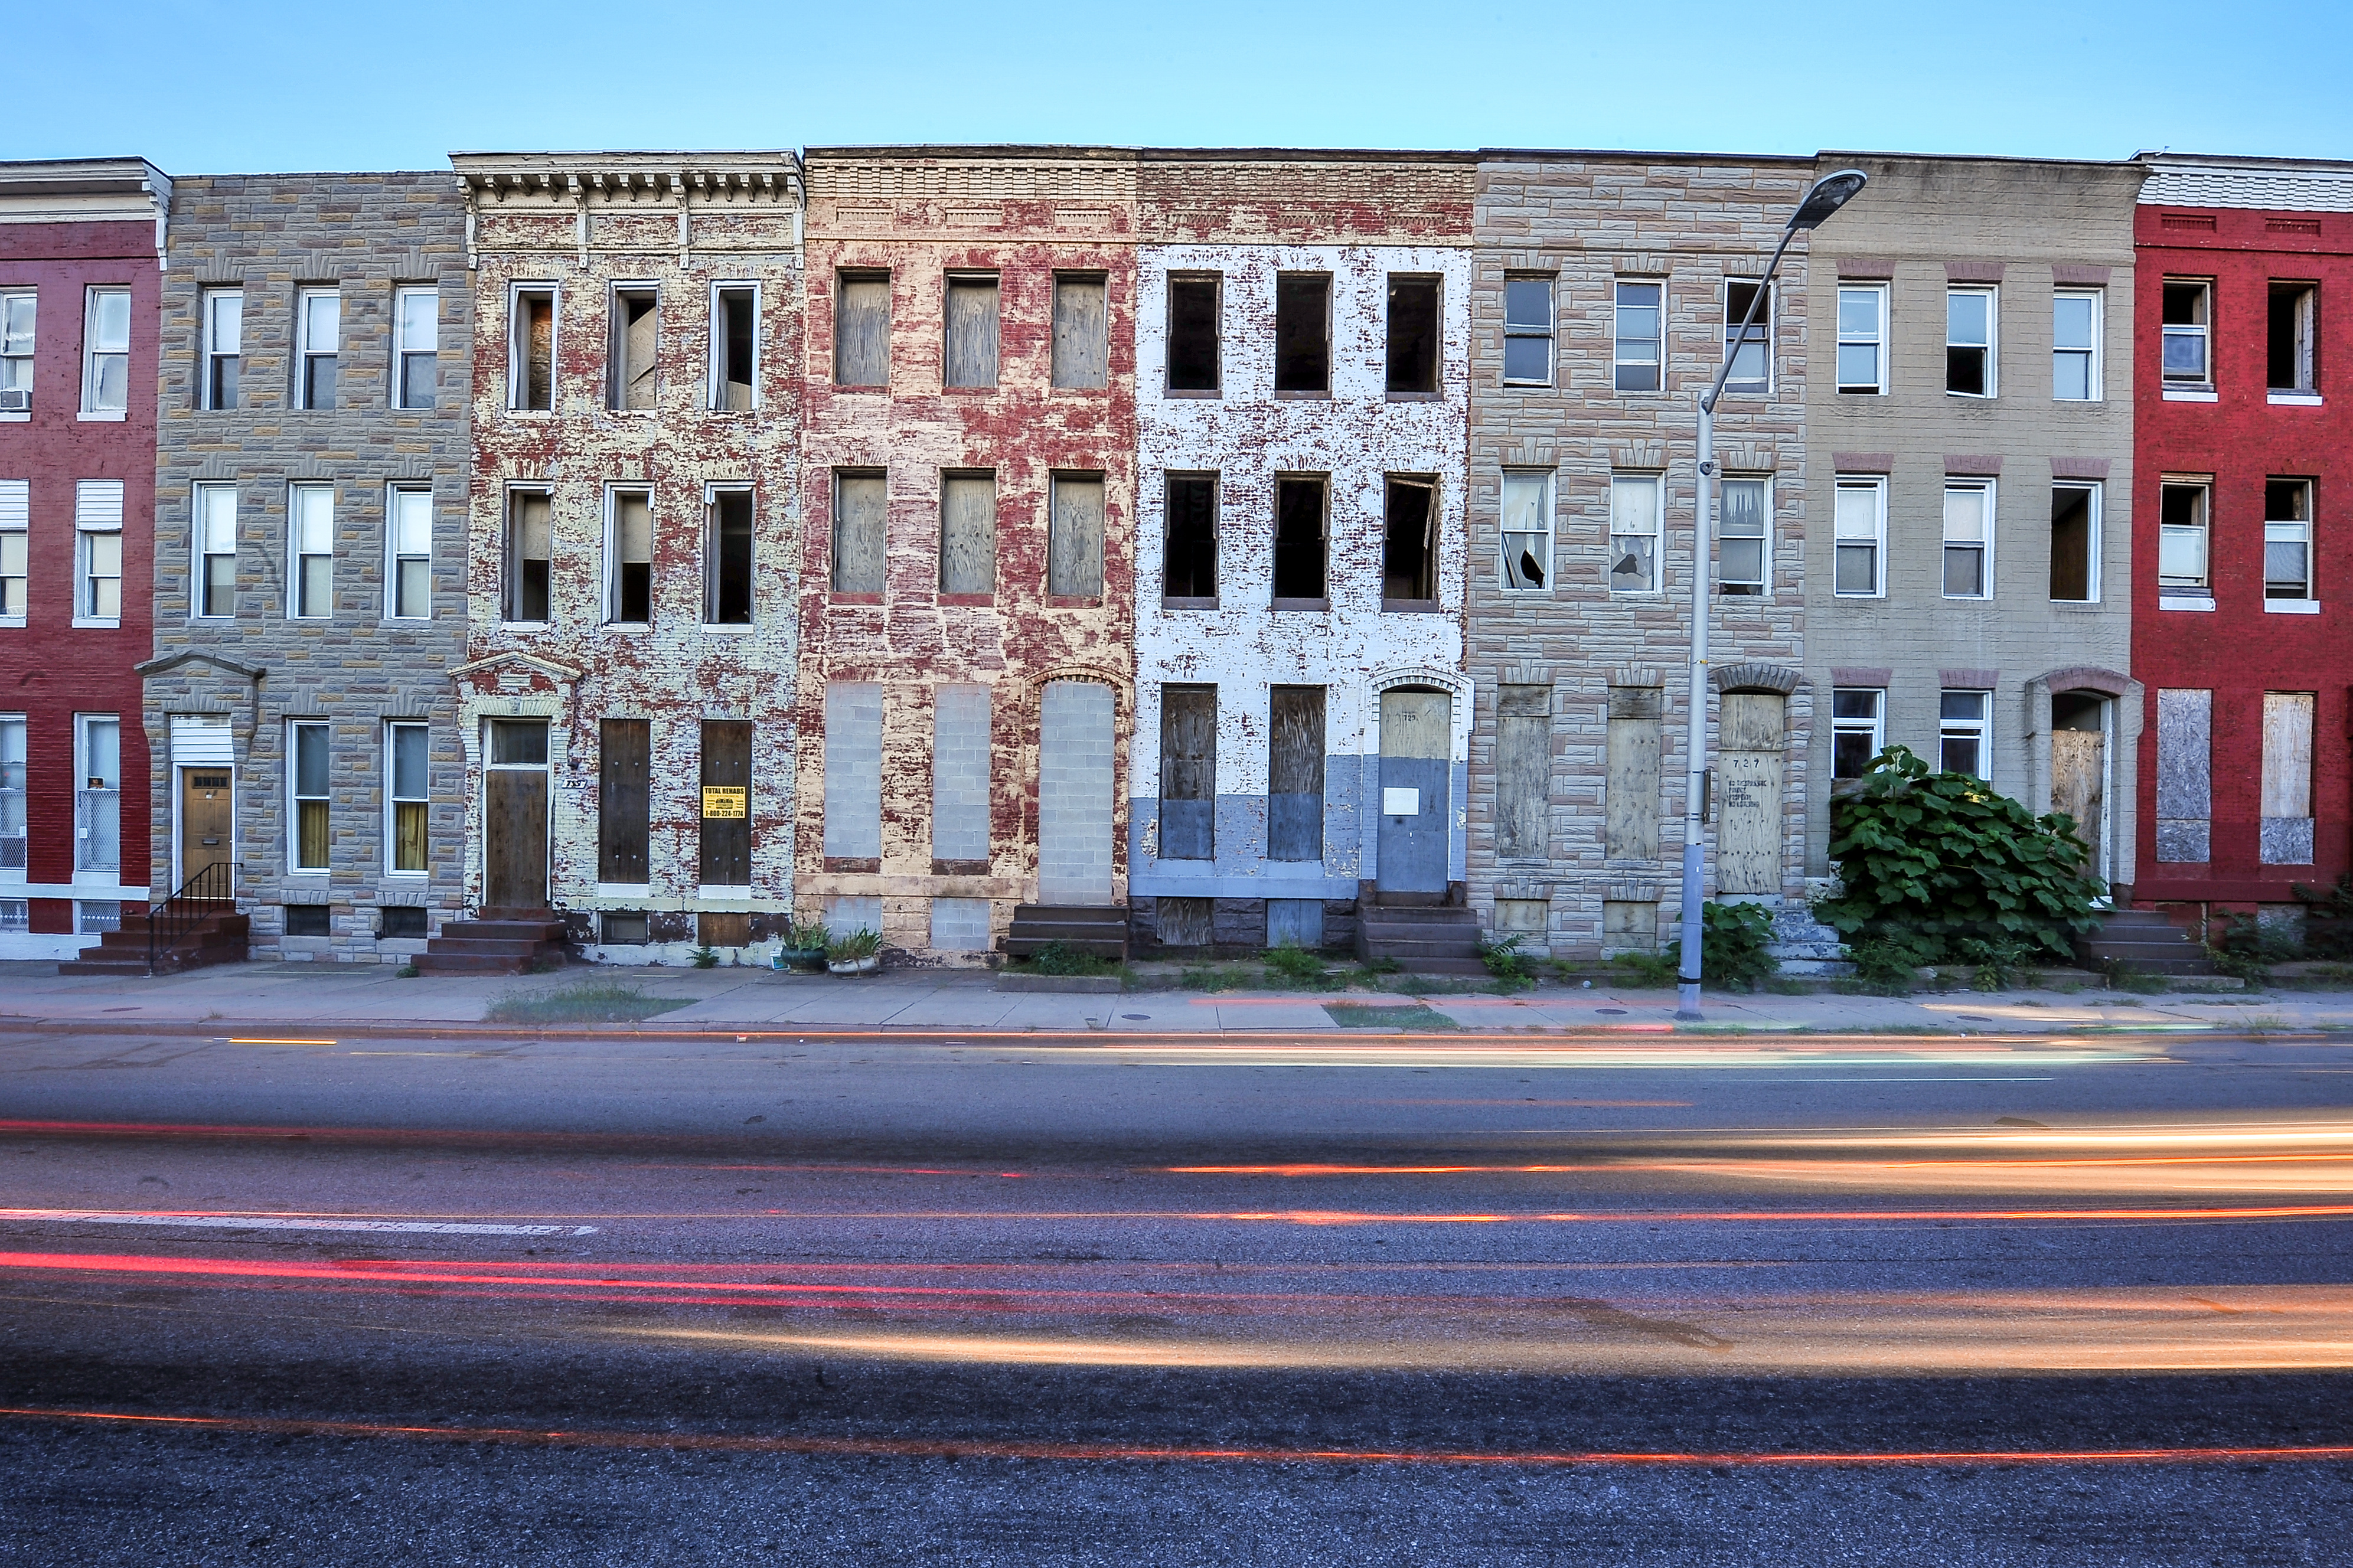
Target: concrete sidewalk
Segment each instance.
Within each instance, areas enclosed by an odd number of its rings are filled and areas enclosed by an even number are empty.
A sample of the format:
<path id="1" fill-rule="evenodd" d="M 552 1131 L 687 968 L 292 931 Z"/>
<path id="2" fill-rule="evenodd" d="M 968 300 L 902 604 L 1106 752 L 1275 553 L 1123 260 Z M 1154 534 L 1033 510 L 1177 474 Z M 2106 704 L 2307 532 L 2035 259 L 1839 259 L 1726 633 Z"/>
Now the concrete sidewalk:
<path id="1" fill-rule="evenodd" d="M 1309 1033 L 1355 1028 L 1492 1032 L 1641 1033 L 1700 1030 L 1842 1033 L 2049 1033 L 2095 1029 L 2296 1031 L 2353 1028 L 2353 992 L 2263 992 L 2141 995 L 2110 990 L 1961 992 L 1899 997 L 1709 994 L 1704 1025 L 1675 1024 L 1672 990 L 1552 983 L 1514 994 L 1250 990 L 1210 994 L 1168 989 L 1096 994 L 997 991 L 988 971 L 900 970 L 860 980 L 744 968 L 577 968 L 539 975 L 401 978 L 391 966 L 269 963 L 216 966 L 164 977 L 58 976 L 47 963 L 0 964 L 0 1028 L 131 1026 L 185 1033 L 268 1027 L 395 1033 L 455 1029 L 540 1034 L 830 1030 L 1186 1033 Z M 572 994 L 584 987 L 623 988 L 666 1008 L 633 1023 L 586 1022 Z M 490 1018 L 506 1004 L 507 1022 Z"/>

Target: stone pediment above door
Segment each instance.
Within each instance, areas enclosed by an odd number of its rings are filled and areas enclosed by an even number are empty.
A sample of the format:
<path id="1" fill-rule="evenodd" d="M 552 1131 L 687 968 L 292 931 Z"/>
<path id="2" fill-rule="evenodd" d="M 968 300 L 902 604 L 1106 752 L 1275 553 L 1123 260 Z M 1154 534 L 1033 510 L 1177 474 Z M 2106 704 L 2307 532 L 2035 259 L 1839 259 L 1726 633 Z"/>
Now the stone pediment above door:
<path id="1" fill-rule="evenodd" d="M 461 695 L 478 698 L 539 696 L 564 697 L 580 678 L 581 669 L 530 654 L 511 651 L 488 656 L 451 669 L 450 674 Z"/>

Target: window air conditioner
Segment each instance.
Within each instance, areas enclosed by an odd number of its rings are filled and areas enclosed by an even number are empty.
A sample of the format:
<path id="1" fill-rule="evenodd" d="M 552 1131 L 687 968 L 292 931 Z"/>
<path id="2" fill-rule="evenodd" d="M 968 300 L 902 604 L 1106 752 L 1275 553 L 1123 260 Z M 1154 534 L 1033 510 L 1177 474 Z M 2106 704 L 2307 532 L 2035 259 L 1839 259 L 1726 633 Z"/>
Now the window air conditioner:
<path id="1" fill-rule="evenodd" d="M 0 389 L 0 411 L 29 411 L 30 395 L 26 388 Z"/>

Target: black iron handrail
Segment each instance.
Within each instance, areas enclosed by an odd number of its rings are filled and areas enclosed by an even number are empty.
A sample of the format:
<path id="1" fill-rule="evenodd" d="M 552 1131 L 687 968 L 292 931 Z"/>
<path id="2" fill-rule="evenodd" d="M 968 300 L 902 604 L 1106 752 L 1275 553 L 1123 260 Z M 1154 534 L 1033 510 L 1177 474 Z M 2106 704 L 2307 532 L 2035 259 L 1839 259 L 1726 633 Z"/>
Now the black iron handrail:
<path id="1" fill-rule="evenodd" d="M 234 863 L 215 862 L 201 868 L 164 902 L 150 907 L 148 921 L 148 974 L 155 974 L 160 953 L 168 952 L 181 937 L 225 903 L 234 906 Z"/>

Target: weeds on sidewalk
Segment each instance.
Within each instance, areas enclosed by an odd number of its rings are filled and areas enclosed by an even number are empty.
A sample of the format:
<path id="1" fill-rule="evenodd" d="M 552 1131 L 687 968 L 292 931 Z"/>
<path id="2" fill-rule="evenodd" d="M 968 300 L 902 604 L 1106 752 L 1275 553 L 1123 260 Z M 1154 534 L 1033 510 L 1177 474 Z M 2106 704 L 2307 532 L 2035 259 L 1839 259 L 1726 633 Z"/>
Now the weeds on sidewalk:
<path id="1" fill-rule="evenodd" d="M 1627 952 L 1616 955 L 1609 961 L 1624 978 L 1619 983 L 1630 988 L 1660 988 L 1676 984 L 1676 961 L 1660 952 Z"/>
<path id="2" fill-rule="evenodd" d="M 1093 976 L 1113 973 L 1116 966 L 1109 960 L 1082 951 L 1060 941 L 1049 941 L 1026 959 L 1024 965 L 1030 973 L 1058 976 Z"/>
<path id="3" fill-rule="evenodd" d="M 1492 976 L 1511 990 L 1533 987 L 1536 979 L 1531 966 L 1535 961 L 1522 951 L 1524 937 L 1518 932 L 1499 939 L 1492 941 L 1482 934 L 1477 942 L 1477 953 Z"/>
<path id="4" fill-rule="evenodd" d="M 651 996 L 631 984 L 605 981 L 592 981 L 557 991 L 505 998 L 493 1005 L 485 1015 L 485 1022 L 548 1025 L 609 1022 L 634 1022 L 689 1005 L 691 999 Z"/>
<path id="5" fill-rule="evenodd" d="M 1284 943 L 1269 950 L 1263 963 L 1265 984 L 1277 988 L 1300 988 L 1322 991 L 1339 989 L 1344 982 L 1339 978 L 1329 974 L 1320 955 L 1290 943 Z"/>

